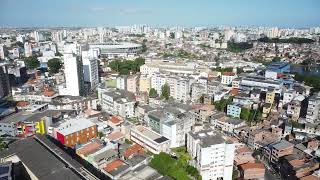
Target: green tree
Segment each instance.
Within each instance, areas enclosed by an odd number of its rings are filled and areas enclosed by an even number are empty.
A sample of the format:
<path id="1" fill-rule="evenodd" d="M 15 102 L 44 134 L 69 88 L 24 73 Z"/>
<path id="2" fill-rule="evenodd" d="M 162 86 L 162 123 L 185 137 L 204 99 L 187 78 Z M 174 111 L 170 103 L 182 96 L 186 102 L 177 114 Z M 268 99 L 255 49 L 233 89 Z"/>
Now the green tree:
<path id="1" fill-rule="evenodd" d="M 62 64 L 60 60 L 61 59 L 55 58 L 48 60 L 48 63 L 47 63 L 49 70 L 50 73 L 55 74 L 53 73 L 58 73 L 62 66 Z"/>
<path id="2" fill-rule="evenodd" d="M 250 116 L 250 112 L 251 113 L 249 109 L 245 108 L 241 108 L 240 119 L 242 119 L 248 121 Z"/>
<path id="3" fill-rule="evenodd" d="M 25 62 L 27 68 L 30 69 L 35 69 L 39 67 L 40 63 L 37 58 L 38 57 L 32 56 L 30 57 L 28 57 L 24 59 L 24 63 Z"/>
<path id="4" fill-rule="evenodd" d="M 156 98 L 158 96 L 157 91 L 153 88 L 151 88 L 149 92 L 149 97 L 152 98 Z"/>
<path id="5" fill-rule="evenodd" d="M 161 99 L 169 100 L 170 94 L 170 88 L 168 84 L 164 84 L 162 87 Z"/>

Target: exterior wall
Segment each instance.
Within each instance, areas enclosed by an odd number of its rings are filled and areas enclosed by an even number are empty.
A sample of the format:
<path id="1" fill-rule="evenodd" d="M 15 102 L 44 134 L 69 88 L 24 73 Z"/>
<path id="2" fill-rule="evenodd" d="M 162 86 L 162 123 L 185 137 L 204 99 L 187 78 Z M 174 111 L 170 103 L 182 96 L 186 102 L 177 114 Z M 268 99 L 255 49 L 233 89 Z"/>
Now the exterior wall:
<path id="1" fill-rule="evenodd" d="M 241 111 L 241 107 L 239 106 L 230 104 L 230 105 L 227 106 L 227 115 L 238 118 L 240 118 Z"/>
<path id="2" fill-rule="evenodd" d="M 92 126 L 90 127 L 89 127 L 80 131 L 70 134 L 66 135 L 62 135 L 58 130 L 57 135 L 57 139 L 63 144 L 68 147 L 73 147 L 77 144 L 83 144 L 87 142 L 92 139 L 97 137 L 97 128 L 96 126 Z"/>
<path id="3" fill-rule="evenodd" d="M 149 93 L 151 86 L 150 78 L 148 77 L 142 76 L 141 78 L 140 76 L 139 85 L 139 91 L 142 92 L 147 92 Z"/>
<path id="4" fill-rule="evenodd" d="M 245 179 L 263 179 L 265 174 L 265 169 L 252 168 L 252 169 L 243 170 L 242 169 L 240 173 L 242 178 Z"/>
<path id="5" fill-rule="evenodd" d="M 6 134 L 14 137 L 15 136 L 17 135 L 17 131 L 15 126 L 14 124 L 4 123 L 0 123 L 0 135 L 4 135 Z"/>
<path id="6" fill-rule="evenodd" d="M 235 80 L 235 76 L 222 75 L 221 78 L 221 83 L 226 85 L 230 85 L 232 82 L 234 78 Z"/>

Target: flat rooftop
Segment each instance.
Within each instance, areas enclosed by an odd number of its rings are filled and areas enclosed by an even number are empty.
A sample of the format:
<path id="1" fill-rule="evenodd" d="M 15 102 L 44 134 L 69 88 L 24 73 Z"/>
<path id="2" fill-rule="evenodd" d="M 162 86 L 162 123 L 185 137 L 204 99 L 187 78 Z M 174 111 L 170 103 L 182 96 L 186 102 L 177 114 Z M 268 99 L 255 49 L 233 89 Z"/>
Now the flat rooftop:
<path id="1" fill-rule="evenodd" d="M 147 128 L 140 125 L 136 127 L 136 130 L 140 132 L 143 135 L 154 141 L 158 143 L 160 143 L 170 140 L 168 139 L 163 136 L 162 136 L 159 134 L 149 129 L 147 129 Z"/>
<path id="2" fill-rule="evenodd" d="M 202 130 L 198 132 L 189 132 L 190 135 L 195 139 L 201 140 L 200 141 L 200 143 L 202 147 L 210 147 L 212 145 L 221 144 L 226 142 L 226 141 L 222 136 L 221 134 L 210 129 L 211 130 Z"/>

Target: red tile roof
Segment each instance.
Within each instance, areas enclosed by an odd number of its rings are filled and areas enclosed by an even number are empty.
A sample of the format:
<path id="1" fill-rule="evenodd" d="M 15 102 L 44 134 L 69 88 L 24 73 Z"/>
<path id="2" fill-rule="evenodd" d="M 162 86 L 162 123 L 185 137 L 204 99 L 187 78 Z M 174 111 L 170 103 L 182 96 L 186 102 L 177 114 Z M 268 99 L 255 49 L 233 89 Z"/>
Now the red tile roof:
<path id="1" fill-rule="evenodd" d="M 46 91 L 42 94 L 47 97 L 51 97 L 56 94 L 54 91 Z"/>
<path id="2" fill-rule="evenodd" d="M 111 141 L 115 141 L 119 139 L 124 138 L 124 134 L 120 133 L 122 132 L 116 131 L 118 132 L 111 133 L 111 134 L 107 136 L 107 140 L 108 139 Z"/>
<path id="3" fill-rule="evenodd" d="M 223 75 L 226 76 L 234 76 L 236 74 L 232 72 L 224 72 Z"/>
<path id="4" fill-rule="evenodd" d="M 25 107 L 29 105 L 29 102 L 23 101 L 19 101 L 16 106 L 19 107 Z"/>
<path id="5" fill-rule="evenodd" d="M 115 160 L 108 164 L 103 168 L 106 172 L 110 172 L 119 167 L 123 165 L 124 163 L 124 162 L 118 159 L 116 160 Z"/>
<path id="6" fill-rule="evenodd" d="M 110 120 L 112 123 L 117 124 L 121 122 L 121 120 L 117 117 L 116 116 L 112 116 Z"/>
<path id="7" fill-rule="evenodd" d="M 88 144 L 83 147 L 76 152 L 79 154 L 81 154 L 85 156 L 92 153 L 97 151 L 98 150 L 102 148 L 102 145 L 100 143 L 96 142 L 92 142 Z"/>
<path id="8" fill-rule="evenodd" d="M 264 169 L 265 168 L 263 164 L 261 163 L 248 163 L 240 165 L 241 169 L 245 170 L 252 169 Z"/>
<path id="9" fill-rule="evenodd" d="M 134 145 L 128 148 L 124 153 L 124 157 L 127 158 L 131 156 L 133 154 L 138 153 L 142 153 L 140 154 L 144 153 L 144 151 L 143 147 L 137 144 L 134 144 Z"/>

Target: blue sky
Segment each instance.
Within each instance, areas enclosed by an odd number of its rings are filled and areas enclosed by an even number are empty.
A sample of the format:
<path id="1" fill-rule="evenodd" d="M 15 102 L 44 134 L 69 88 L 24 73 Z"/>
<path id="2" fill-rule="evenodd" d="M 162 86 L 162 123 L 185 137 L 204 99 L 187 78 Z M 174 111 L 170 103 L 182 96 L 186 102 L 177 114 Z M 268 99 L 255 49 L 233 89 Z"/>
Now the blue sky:
<path id="1" fill-rule="evenodd" d="M 173 26 L 177 25 L 184 26 L 204 26 L 227 25 L 244 25 L 267 26 L 294 27 L 301 27 L 320 26 L 320 0 L 156 0 L 56 0 L 0 0 L 0 26 L 26 27 L 37 26 L 109 26 L 122 25 L 145 24 L 160 26 L 165 25 Z"/>

